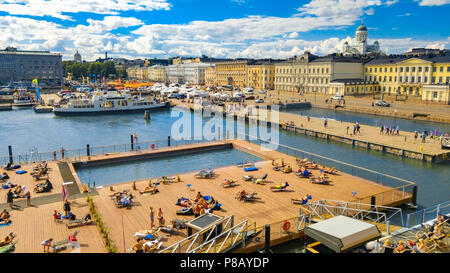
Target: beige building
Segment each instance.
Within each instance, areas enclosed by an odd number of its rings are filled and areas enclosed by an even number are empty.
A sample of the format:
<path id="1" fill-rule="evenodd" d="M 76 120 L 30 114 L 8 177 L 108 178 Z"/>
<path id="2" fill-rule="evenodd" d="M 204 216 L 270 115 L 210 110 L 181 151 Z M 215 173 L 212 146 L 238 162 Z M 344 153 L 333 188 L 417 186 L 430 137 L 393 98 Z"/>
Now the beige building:
<path id="1" fill-rule="evenodd" d="M 215 63 L 216 77 L 216 81 L 218 86 L 226 85 L 236 87 L 243 88 L 248 86 L 248 64 L 252 61 L 246 60 L 232 60 L 234 61 L 218 62 Z"/>
<path id="2" fill-rule="evenodd" d="M 295 58 L 275 64 L 275 90 L 312 93 L 316 92 L 324 94 L 332 94 L 329 85 L 331 81 L 339 79 L 358 79 L 362 81 L 363 77 L 363 67 L 362 60 L 357 57 L 346 57 L 333 55 L 322 57 L 313 55 L 306 51 L 305 53 Z"/>
<path id="3" fill-rule="evenodd" d="M 247 81 L 248 87 L 252 87 L 255 89 L 270 90 L 274 90 L 275 70 L 275 65 L 272 63 L 261 63 L 259 64 L 253 64 L 248 66 L 248 76 Z"/>
<path id="4" fill-rule="evenodd" d="M 160 82 L 164 83 L 167 82 L 167 73 L 166 66 L 156 65 L 152 66 L 147 68 L 148 72 L 148 80 L 154 82 Z"/>
<path id="5" fill-rule="evenodd" d="M 208 86 L 217 86 L 216 75 L 216 70 L 214 65 L 209 67 L 205 69 L 205 84 Z"/>

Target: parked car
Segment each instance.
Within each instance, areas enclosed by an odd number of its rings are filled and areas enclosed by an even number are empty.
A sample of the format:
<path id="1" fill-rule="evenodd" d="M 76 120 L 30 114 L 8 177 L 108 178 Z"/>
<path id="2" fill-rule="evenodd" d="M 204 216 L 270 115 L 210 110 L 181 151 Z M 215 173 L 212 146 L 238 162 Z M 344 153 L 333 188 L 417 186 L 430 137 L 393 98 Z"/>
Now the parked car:
<path id="1" fill-rule="evenodd" d="M 173 93 L 169 95 L 168 98 L 177 98 L 178 95 Z"/>
<path id="2" fill-rule="evenodd" d="M 331 99 L 332 100 L 339 100 L 337 101 L 342 100 L 344 99 L 344 95 L 339 95 L 335 94 L 337 95 L 333 95 Z"/>
<path id="3" fill-rule="evenodd" d="M 224 102 L 220 101 L 216 103 L 218 104 L 216 105 L 220 106 L 224 106 L 225 105 Z"/>
<path id="4" fill-rule="evenodd" d="M 265 90 L 261 90 L 260 89 L 259 94 L 266 94 L 266 91 Z"/>
<path id="5" fill-rule="evenodd" d="M 390 104 L 386 102 L 381 100 L 376 100 L 374 104 L 377 106 L 385 107 L 389 107 L 390 105 Z"/>
<path id="6" fill-rule="evenodd" d="M 262 99 L 258 99 L 254 102 L 259 103 L 264 103 L 264 100 Z"/>
<path id="7" fill-rule="evenodd" d="M 250 96 L 246 97 L 246 100 L 254 100 L 255 98 L 255 96 Z"/>

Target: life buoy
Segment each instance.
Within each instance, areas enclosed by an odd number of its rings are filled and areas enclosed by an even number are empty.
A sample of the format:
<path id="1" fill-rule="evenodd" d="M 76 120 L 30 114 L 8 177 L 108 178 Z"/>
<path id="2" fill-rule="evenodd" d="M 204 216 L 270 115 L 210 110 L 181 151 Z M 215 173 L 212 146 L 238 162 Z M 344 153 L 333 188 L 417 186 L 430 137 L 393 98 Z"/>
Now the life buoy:
<path id="1" fill-rule="evenodd" d="M 284 231 L 288 231 L 290 227 L 290 222 L 288 221 L 284 221 L 282 227 Z"/>
<path id="2" fill-rule="evenodd" d="M 155 148 L 155 144 L 151 144 L 151 149 L 154 149 Z"/>

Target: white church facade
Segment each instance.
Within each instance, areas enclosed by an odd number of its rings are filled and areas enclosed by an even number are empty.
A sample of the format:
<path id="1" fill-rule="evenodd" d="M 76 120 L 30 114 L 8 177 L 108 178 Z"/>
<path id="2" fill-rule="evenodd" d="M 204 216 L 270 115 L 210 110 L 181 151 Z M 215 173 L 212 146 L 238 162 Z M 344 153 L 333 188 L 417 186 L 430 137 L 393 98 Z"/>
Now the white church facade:
<path id="1" fill-rule="evenodd" d="M 378 41 L 375 41 L 372 45 L 368 45 L 368 31 L 366 26 L 362 23 L 357 29 L 355 34 L 355 38 L 353 39 L 352 43 L 345 42 L 343 47 L 342 52 L 344 56 L 357 55 L 379 54 L 384 55 L 380 48 Z"/>

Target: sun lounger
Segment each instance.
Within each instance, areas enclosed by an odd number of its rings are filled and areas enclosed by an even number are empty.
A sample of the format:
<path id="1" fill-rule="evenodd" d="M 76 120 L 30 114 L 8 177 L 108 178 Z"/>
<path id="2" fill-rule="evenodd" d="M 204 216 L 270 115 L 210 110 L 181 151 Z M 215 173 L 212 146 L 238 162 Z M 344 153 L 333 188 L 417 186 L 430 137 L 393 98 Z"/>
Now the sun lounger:
<path id="1" fill-rule="evenodd" d="M 307 200 L 293 199 L 291 197 L 291 202 L 292 204 L 296 204 L 305 205 L 307 202 Z"/>
<path id="2" fill-rule="evenodd" d="M 56 242 L 53 244 L 54 248 L 55 253 L 56 252 L 64 249 L 67 248 L 68 245 L 75 241 L 78 234 L 78 231 L 75 231 L 74 234 L 67 239 L 60 241 Z"/>
<path id="3" fill-rule="evenodd" d="M 195 178 L 204 179 L 212 178 L 214 174 L 213 170 L 203 170 L 201 171 L 194 176 Z"/>
<path id="4" fill-rule="evenodd" d="M 251 167 L 255 165 L 256 164 L 249 162 L 245 162 L 247 163 L 241 163 L 237 164 L 237 167 L 240 168 Z"/>
<path id="5" fill-rule="evenodd" d="M 221 184 L 223 188 L 225 188 L 232 187 L 236 185 L 236 181 L 234 180 L 230 180 L 226 179 L 224 183 Z"/>
<path id="6" fill-rule="evenodd" d="M 140 195 L 148 193 L 153 194 L 155 194 L 159 192 L 159 191 L 156 187 L 156 189 L 151 188 L 153 189 L 141 191 L 138 193 L 142 194 Z"/>
<path id="7" fill-rule="evenodd" d="M 270 191 L 276 192 L 283 191 L 290 185 L 287 182 L 283 185 L 279 185 L 269 188 L 272 190 Z"/>
<path id="8" fill-rule="evenodd" d="M 15 250 L 15 246 L 17 243 L 17 241 L 13 241 L 15 242 L 12 242 L 0 248 L 0 253 L 7 253 L 11 252 Z"/>
<path id="9" fill-rule="evenodd" d="M 254 201 L 255 199 L 256 194 L 257 196 L 257 192 L 252 192 L 251 194 L 247 194 L 243 196 L 242 197 L 239 193 L 236 198 L 240 200 L 245 202 L 246 201 Z"/>
<path id="10" fill-rule="evenodd" d="M 9 238 L 11 239 L 5 241 L 1 240 L 3 241 L 0 241 L 0 246 L 4 246 L 9 244 L 12 243 L 15 237 L 14 234 L 12 238 L 8 237 Z"/>
<path id="11" fill-rule="evenodd" d="M 311 183 L 316 184 L 320 184 L 329 185 L 329 181 L 330 182 L 327 178 L 321 179 L 315 177 L 311 177 L 310 180 Z"/>
<path id="12" fill-rule="evenodd" d="M 81 226 L 88 225 L 94 222 L 92 220 L 90 214 L 87 214 L 87 215 L 80 219 L 73 220 L 69 220 L 66 224 L 67 229 L 68 228 L 71 228 Z"/>
<path id="13" fill-rule="evenodd" d="M 184 208 L 180 210 L 177 210 L 176 213 L 178 215 L 192 215 L 194 214 L 192 208 Z"/>

